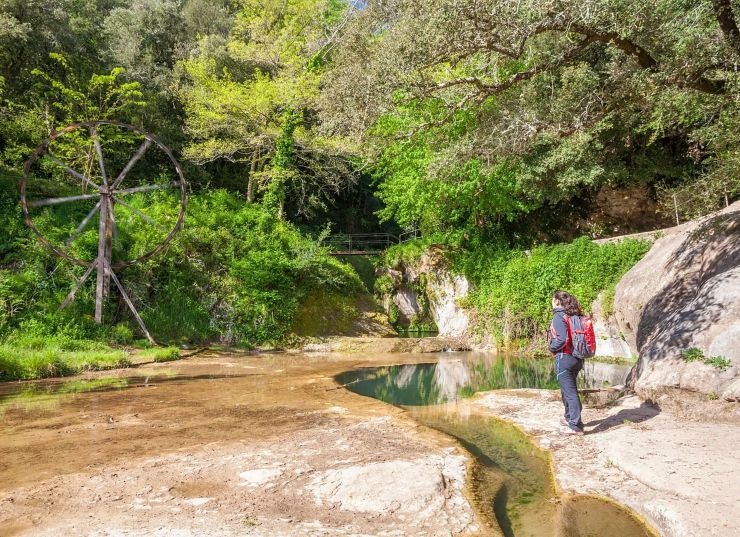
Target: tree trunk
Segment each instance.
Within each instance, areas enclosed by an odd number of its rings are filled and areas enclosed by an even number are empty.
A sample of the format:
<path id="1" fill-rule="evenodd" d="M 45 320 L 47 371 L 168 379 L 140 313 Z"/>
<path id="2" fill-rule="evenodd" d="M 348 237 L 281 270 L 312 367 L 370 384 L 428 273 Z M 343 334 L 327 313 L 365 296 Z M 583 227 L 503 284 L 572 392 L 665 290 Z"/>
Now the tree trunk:
<path id="1" fill-rule="evenodd" d="M 248 204 L 254 202 L 255 181 L 255 175 L 257 164 L 258 156 L 258 152 L 256 151 L 252 153 L 252 154 L 246 194 Z"/>

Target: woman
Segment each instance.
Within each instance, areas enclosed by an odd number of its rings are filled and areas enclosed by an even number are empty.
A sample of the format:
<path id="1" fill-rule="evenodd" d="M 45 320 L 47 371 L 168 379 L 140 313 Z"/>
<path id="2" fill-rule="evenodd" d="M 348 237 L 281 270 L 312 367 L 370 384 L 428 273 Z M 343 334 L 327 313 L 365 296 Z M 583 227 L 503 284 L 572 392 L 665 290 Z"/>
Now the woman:
<path id="1" fill-rule="evenodd" d="M 549 349 L 555 357 L 555 370 L 561 389 L 561 393 L 565 411 L 564 418 L 559 422 L 565 427 L 560 433 L 568 435 L 583 435 L 584 427 L 581 417 L 582 406 L 578 393 L 576 381 L 577 376 L 583 366 L 583 361 L 572 356 L 572 342 L 565 316 L 584 315 L 577 299 L 572 295 L 564 291 L 556 291 L 553 296 L 552 301 L 554 316 L 550 326 L 549 335 Z"/>

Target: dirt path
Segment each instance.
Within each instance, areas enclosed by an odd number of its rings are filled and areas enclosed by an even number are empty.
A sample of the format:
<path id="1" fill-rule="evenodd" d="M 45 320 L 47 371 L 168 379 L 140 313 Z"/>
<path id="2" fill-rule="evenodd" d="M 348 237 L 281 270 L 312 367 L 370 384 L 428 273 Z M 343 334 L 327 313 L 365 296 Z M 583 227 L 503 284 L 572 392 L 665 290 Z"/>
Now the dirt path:
<path id="1" fill-rule="evenodd" d="M 204 354 L 185 361 L 117 372 L 121 376 L 137 374 L 124 389 L 41 398 L 21 398 L 3 407 L 0 441 L 0 535 L 154 535 L 158 536 L 223 535 L 287 536 L 292 535 L 463 535 L 476 533 L 479 524 L 464 491 L 468 457 L 451 439 L 420 427 L 393 407 L 336 388 L 331 376 L 355 365 L 374 365 L 398 361 L 398 357 L 359 358 L 351 355 L 282 355 Z M 405 355 L 404 360 L 426 360 L 430 357 Z"/>
<path id="2" fill-rule="evenodd" d="M 557 482 L 566 491 L 597 494 L 612 498 L 642 514 L 665 537 L 737 537 L 740 533 L 740 436 L 740 427 L 728 424 L 703 423 L 684 420 L 647 406 L 636 397 L 625 398 L 609 409 L 584 409 L 584 418 L 587 434 L 582 437 L 562 437 L 557 434 L 557 422 L 563 410 L 558 393 L 536 390 L 513 390 L 482 393 L 469 403 L 516 424 L 535 438 L 539 445 L 550 450 L 553 456 Z"/>

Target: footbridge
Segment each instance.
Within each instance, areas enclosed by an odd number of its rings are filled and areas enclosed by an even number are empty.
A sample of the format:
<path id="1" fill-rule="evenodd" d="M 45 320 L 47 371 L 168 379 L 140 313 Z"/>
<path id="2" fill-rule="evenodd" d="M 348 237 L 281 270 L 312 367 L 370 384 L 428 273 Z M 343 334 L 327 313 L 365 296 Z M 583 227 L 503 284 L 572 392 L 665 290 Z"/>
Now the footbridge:
<path id="1" fill-rule="evenodd" d="M 337 234 L 328 236 L 321 244 L 328 247 L 330 251 L 330 255 L 337 256 L 364 255 L 380 255 L 389 247 L 397 244 L 401 244 L 417 238 L 421 235 L 417 230 L 413 230 L 396 235 L 388 233 Z"/>

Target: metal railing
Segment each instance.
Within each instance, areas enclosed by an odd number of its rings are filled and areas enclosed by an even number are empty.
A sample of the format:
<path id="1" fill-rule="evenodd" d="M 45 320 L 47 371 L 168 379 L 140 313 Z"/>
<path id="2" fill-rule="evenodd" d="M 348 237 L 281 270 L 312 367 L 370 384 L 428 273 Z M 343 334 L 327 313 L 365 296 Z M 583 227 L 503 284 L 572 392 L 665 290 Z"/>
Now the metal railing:
<path id="1" fill-rule="evenodd" d="M 323 240 L 322 244 L 332 250 L 332 254 L 337 255 L 350 255 L 379 254 L 391 246 L 413 240 L 420 237 L 418 230 L 404 231 L 398 236 L 388 233 L 341 234 L 332 235 Z"/>

